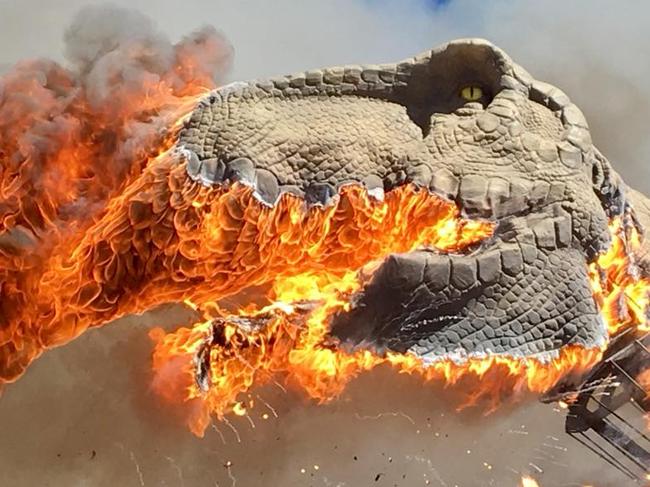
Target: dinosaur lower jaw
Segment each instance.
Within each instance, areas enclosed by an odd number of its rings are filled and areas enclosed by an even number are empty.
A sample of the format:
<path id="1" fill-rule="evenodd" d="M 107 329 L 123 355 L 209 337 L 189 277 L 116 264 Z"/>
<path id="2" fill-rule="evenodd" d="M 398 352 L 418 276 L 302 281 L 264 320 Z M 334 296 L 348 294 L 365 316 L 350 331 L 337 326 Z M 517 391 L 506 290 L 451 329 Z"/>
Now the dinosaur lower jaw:
<path id="1" fill-rule="evenodd" d="M 603 320 L 623 321 L 619 313 L 598 313 L 591 292 L 598 287 L 607 296 L 617 272 L 606 273 L 605 282 L 589 280 L 583 256 L 567 247 L 548 251 L 535 248 L 533 235 L 493 235 L 489 245 L 479 245 L 490 235 L 471 226 L 459 225 L 457 210 L 445 226 L 422 220 L 431 213 L 429 203 L 448 204 L 430 193 L 407 187 L 386 193 L 384 201 L 372 200 L 359 187 L 349 186 L 329 208 L 297 206 L 290 221 L 302 230 L 315 228 L 311 218 L 326 224 L 313 234 L 318 237 L 301 260 L 294 260 L 279 274 L 268 274 L 268 307 L 242 308 L 229 316 L 210 303 L 200 302 L 204 321 L 169 334 L 156 330 L 152 335 L 157 345 L 154 353 L 155 389 L 169 399 L 180 403 L 190 400 L 194 406 L 188 421 L 192 430 L 200 435 L 209 423 L 210 415 L 247 414 L 242 397 L 253 386 L 280 375 L 305 390 L 309 396 L 322 401 L 338 396 L 352 377 L 384 363 L 402 370 L 453 383 L 480 378 L 472 397 L 500 394 L 517 390 L 546 391 L 568 374 L 583 372 L 599 360 L 607 335 Z M 542 286 L 561 298 L 562 285 L 572 289 L 573 304 L 558 303 L 575 309 L 563 323 L 540 328 L 534 326 L 550 319 L 537 310 L 518 310 L 523 300 L 514 299 L 498 308 L 507 315 L 497 323 L 489 323 L 486 302 L 478 303 L 478 297 L 494 300 L 493 285 L 513 293 L 524 275 L 532 274 L 531 290 L 546 277 L 541 270 L 550 268 L 560 279 Z M 478 327 L 468 330 L 474 341 L 457 334 L 475 319 L 490 327 L 508 331 L 498 336 Z M 313 259 L 326 247 L 340 266 L 314 265 Z M 295 197 L 288 195 L 266 210 L 276 218 Z M 465 233 L 452 232 L 455 241 L 440 237 L 449 227 L 472 229 L 475 240 Z M 357 225 L 354 232 L 345 231 L 352 215 L 360 216 L 365 225 Z M 435 234 L 444 248 L 422 250 Z M 626 326 L 637 326 L 640 322 L 637 314 L 628 317 Z M 381 252 L 365 255 L 364 251 L 379 244 Z M 365 222 L 383 222 L 368 233 Z M 386 256 L 405 251 L 402 262 Z M 449 249 L 467 249 L 462 253 L 449 254 Z M 423 239 L 421 232 L 438 231 Z M 403 215 L 417 207 L 421 213 Z M 426 303 L 409 309 L 407 303 Z M 344 245 L 338 253 L 330 245 Z M 512 320 L 508 313 L 513 312 L 519 319 Z M 526 331 L 516 329 L 532 323 Z"/>

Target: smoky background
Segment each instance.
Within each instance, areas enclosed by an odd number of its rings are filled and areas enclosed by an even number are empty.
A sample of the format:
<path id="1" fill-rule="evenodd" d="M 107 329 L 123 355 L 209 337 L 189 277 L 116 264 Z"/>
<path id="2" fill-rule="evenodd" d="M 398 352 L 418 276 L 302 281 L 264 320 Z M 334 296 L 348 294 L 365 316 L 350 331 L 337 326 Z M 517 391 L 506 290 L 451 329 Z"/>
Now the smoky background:
<path id="1" fill-rule="evenodd" d="M 130 317 L 98 330 L 93 330 L 65 347 L 50 351 L 0 397 L 0 485 L 103 486 L 267 486 L 417 486 L 516 486 L 522 473 L 534 475 L 542 486 L 625 486 L 625 480 L 562 433 L 563 413 L 530 398 L 485 417 L 477 410 L 455 414 L 453 393 L 383 369 L 357 379 L 339 401 L 319 407 L 273 384 L 255 392 L 257 405 L 250 419 L 234 418 L 231 424 L 216 424 L 203 439 L 196 439 L 150 391 L 148 328 L 161 325 L 171 329 L 190 322 L 189 311 L 168 306 L 141 317 Z M 603 0 L 558 1 L 454 0 L 441 5 L 412 0 L 382 0 L 278 1 L 138 0 L 114 2 L 114 6 L 74 15 L 85 5 L 100 3 L 77 0 L 0 0 L 0 72 L 9 70 L 16 61 L 30 57 L 49 57 L 72 67 L 92 58 L 93 40 L 110 33 L 124 40 L 146 35 L 146 44 L 161 55 L 150 58 L 153 63 L 165 58 L 165 48 L 203 25 L 214 25 L 234 46 L 232 70 L 226 60 L 213 68 L 225 81 L 288 73 L 313 67 L 350 63 L 396 61 L 457 37 L 485 37 L 501 47 L 536 77 L 562 88 L 586 114 L 595 142 L 631 186 L 650 193 L 650 123 L 647 116 L 650 106 L 650 37 L 646 29 L 650 5 L 643 1 L 610 2 Z M 145 14 L 113 15 L 122 6 Z"/>

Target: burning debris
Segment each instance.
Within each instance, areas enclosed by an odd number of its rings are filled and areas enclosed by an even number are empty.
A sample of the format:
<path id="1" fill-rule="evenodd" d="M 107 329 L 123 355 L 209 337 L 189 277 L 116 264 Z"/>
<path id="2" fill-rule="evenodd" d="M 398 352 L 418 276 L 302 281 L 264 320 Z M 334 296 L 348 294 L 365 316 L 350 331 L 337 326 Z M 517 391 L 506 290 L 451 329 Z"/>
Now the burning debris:
<path id="1" fill-rule="evenodd" d="M 540 487 L 538 483 L 535 479 L 527 475 L 522 477 L 521 482 L 521 487 Z"/>

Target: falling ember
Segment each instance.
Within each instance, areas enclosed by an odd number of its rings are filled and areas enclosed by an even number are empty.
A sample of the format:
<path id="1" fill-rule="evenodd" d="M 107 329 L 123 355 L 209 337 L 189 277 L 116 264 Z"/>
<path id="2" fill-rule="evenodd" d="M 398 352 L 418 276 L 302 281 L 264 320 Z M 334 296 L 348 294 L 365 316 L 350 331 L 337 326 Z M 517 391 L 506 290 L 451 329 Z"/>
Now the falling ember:
<path id="1" fill-rule="evenodd" d="M 521 487 L 539 487 L 539 485 L 537 481 L 531 477 L 526 475 L 522 476 L 521 483 Z"/>
<path id="2" fill-rule="evenodd" d="M 636 382 L 644 389 L 646 394 L 645 399 L 646 401 L 650 401 L 650 367 L 642 371 L 638 374 L 636 378 Z M 646 427 L 650 432 L 650 413 L 646 413 L 645 416 Z M 647 479 L 650 480 L 650 478 Z"/>

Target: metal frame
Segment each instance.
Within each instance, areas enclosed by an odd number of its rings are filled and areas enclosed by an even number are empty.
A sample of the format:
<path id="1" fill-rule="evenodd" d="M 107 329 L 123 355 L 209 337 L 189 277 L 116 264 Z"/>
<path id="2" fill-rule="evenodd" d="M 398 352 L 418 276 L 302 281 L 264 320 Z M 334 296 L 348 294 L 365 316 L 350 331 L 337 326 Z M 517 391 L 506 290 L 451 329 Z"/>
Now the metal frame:
<path id="1" fill-rule="evenodd" d="M 602 361 L 576 386 L 569 388 L 565 386 L 561 392 L 556 391 L 544 399 L 548 402 L 562 398 L 570 398 L 565 402 L 569 404 L 565 427 L 567 433 L 631 479 L 641 482 L 647 482 L 650 469 L 650 437 L 645 431 L 645 424 L 650 407 L 648 392 L 635 378 L 645 369 L 650 368 L 650 333 L 642 333 L 634 329 L 628 329 L 613 339 Z"/>

